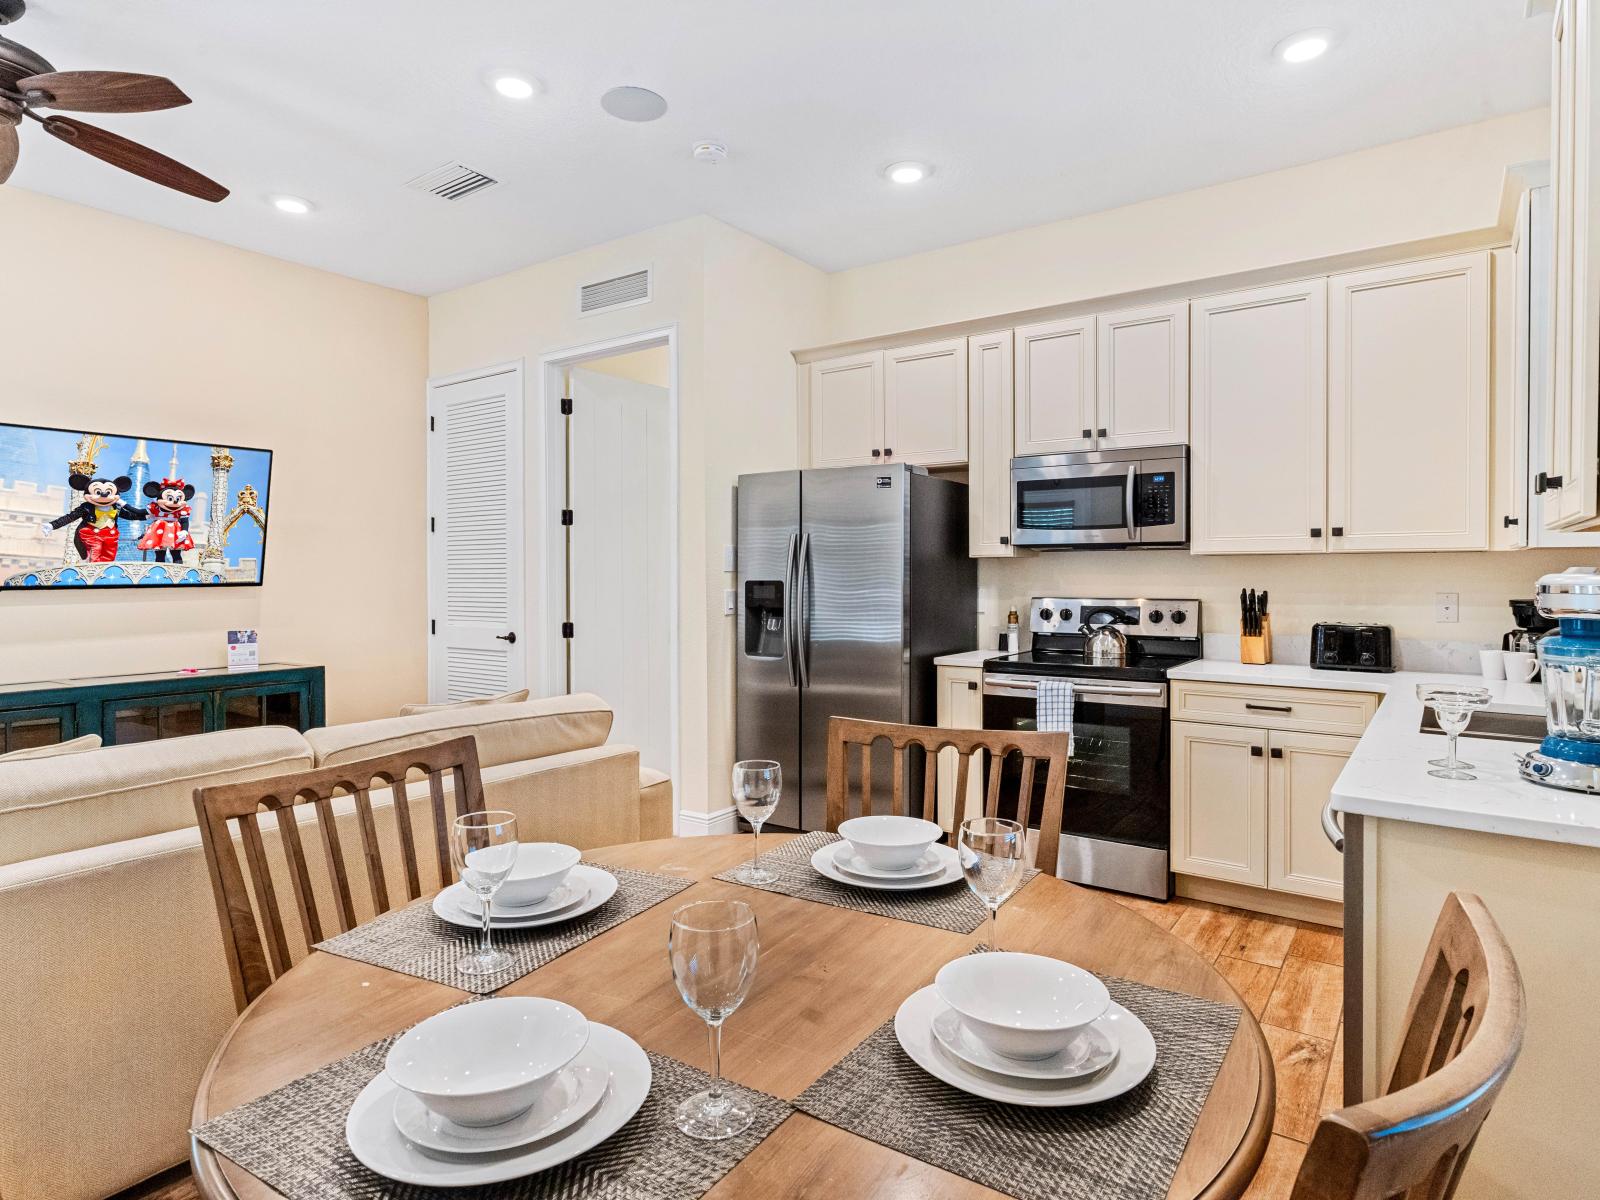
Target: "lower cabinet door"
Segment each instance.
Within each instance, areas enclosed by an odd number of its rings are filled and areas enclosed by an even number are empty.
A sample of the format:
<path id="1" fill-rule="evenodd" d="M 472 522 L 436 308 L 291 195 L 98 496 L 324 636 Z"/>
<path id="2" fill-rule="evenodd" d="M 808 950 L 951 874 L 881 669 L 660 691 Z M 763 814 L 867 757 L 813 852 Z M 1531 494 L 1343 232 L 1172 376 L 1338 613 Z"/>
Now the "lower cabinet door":
<path id="1" fill-rule="evenodd" d="M 1270 736 L 1267 818 L 1267 883 L 1270 888 L 1336 901 L 1342 901 L 1343 860 L 1322 829 L 1321 814 L 1330 797 L 1332 786 L 1358 743 L 1354 738 L 1273 731 Z"/>
<path id="2" fill-rule="evenodd" d="M 1267 887 L 1266 839 L 1267 777 L 1267 731 L 1176 721 L 1170 723 L 1172 748 L 1171 829 L 1171 868 L 1174 872 Z"/>
<path id="3" fill-rule="evenodd" d="M 936 719 L 940 728 L 959 729 L 982 729 L 982 669 L 977 667 L 942 667 L 937 668 L 937 696 Z M 938 821 L 947 828 L 955 828 L 955 823 L 950 820 L 957 803 L 956 777 L 959 757 L 955 750 L 947 749 L 940 752 L 937 770 Z M 969 762 L 969 780 L 974 796 L 982 796 L 982 765 L 975 755 Z M 914 800 L 908 809 L 911 815 L 921 816 L 920 809 Z M 961 794 L 964 799 L 969 794 L 964 788 Z"/>

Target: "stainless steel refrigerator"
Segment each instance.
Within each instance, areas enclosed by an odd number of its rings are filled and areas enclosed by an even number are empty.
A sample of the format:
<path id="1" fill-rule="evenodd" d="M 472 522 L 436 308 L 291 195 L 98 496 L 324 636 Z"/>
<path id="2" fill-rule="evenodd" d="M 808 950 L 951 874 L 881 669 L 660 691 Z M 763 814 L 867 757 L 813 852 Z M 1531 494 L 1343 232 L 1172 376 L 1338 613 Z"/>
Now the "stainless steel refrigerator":
<path id="1" fill-rule="evenodd" d="M 923 469 L 898 464 L 741 475 L 737 490 L 736 756 L 778 760 L 783 768 L 783 796 L 770 824 L 793 829 L 821 829 L 825 816 L 828 719 L 837 716 L 931 725 L 935 722 L 935 656 L 975 647 L 977 570 L 967 551 L 967 485 L 929 476 Z M 886 751 L 873 771 L 875 782 L 889 769 Z M 906 793 L 920 798 L 920 784 Z"/>

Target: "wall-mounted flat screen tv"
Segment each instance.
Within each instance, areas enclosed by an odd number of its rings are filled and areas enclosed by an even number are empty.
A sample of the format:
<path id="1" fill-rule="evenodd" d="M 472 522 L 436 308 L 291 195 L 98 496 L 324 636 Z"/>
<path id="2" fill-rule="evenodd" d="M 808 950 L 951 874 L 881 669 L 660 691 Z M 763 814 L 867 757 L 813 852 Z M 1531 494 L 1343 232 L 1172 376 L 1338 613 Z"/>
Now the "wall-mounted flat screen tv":
<path id="1" fill-rule="evenodd" d="M 249 586 L 262 583 L 268 527 L 272 453 L 263 449 L 0 423 L 0 592 L 90 587 Z"/>

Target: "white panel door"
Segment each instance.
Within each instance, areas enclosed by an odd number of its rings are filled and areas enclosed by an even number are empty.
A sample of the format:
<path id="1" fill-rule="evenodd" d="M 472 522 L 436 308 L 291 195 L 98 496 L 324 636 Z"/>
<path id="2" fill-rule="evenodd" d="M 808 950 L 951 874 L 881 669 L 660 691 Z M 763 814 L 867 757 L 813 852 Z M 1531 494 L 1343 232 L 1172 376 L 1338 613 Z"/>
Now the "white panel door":
<path id="1" fill-rule="evenodd" d="M 460 701 L 525 687 L 527 635 L 524 628 L 523 447 L 523 375 L 520 366 L 469 379 L 430 384 L 428 395 L 429 616 L 429 699 L 433 702 Z"/>
<path id="2" fill-rule="evenodd" d="M 1010 464 L 1013 452 L 1013 335 L 1009 329 L 968 339 L 968 424 L 969 554 L 974 557 L 1011 557 L 1015 553 L 1010 543 L 1011 525 Z"/>
<path id="3" fill-rule="evenodd" d="M 672 529 L 671 431 L 668 389 L 575 367 L 570 373 L 570 491 L 572 512 L 570 570 L 572 636 L 571 643 L 571 690 L 598 694 L 615 713 L 610 742 L 637 746 L 642 765 L 671 773 Z"/>
<path id="4" fill-rule="evenodd" d="M 1266 808 L 1266 731 L 1175 721 L 1170 723 L 1172 759 L 1171 816 L 1171 868 L 1175 872 L 1265 887 L 1267 883 L 1265 822 Z"/>
<path id="5" fill-rule="evenodd" d="M 1101 314 L 1096 318 L 1097 348 L 1096 428 L 1107 432 L 1097 440 L 1101 449 L 1144 447 L 1187 443 L 1189 436 L 1189 369 L 1188 304 L 1181 302 Z"/>
<path id="6" fill-rule="evenodd" d="M 1264 553 L 1319 552 L 1324 549 L 1326 488 L 1326 281 L 1317 279 L 1194 300 L 1191 306 L 1191 548 L 1193 553 Z"/>
<path id="7" fill-rule="evenodd" d="M 968 460 L 968 411 L 967 342 L 963 337 L 884 351 L 884 422 L 883 447 L 885 459 L 925 466 L 962 465 Z"/>
<path id="8" fill-rule="evenodd" d="M 1015 453 L 1020 456 L 1091 450 L 1096 446 L 1094 317 L 1088 316 L 1016 328 L 1015 335 Z"/>
<path id="9" fill-rule="evenodd" d="M 1343 899 L 1343 857 L 1327 838 L 1320 818 L 1335 782 L 1358 743 L 1355 738 L 1273 731 L 1270 736 L 1267 819 L 1267 885 L 1273 889 L 1338 901 Z"/>
<path id="10" fill-rule="evenodd" d="M 1487 549 L 1490 315 L 1488 252 L 1474 253 L 1336 276 L 1329 279 L 1328 544 L 1334 551 Z"/>
<path id="11" fill-rule="evenodd" d="M 881 460 L 884 438 L 883 354 L 879 351 L 811 363 L 809 394 L 812 467 L 862 465 Z"/>

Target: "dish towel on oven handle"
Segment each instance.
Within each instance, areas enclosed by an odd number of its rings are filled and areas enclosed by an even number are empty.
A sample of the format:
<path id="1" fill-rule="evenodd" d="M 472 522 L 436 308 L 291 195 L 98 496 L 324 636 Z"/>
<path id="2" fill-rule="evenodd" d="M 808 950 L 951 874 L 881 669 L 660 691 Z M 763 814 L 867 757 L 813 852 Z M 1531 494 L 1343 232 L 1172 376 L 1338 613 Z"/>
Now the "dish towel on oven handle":
<path id="1" fill-rule="evenodd" d="M 1069 739 L 1069 757 L 1073 752 L 1073 718 L 1075 698 L 1074 686 L 1071 682 L 1060 679 L 1040 678 L 1037 685 L 1036 704 L 1036 729 L 1041 732 L 1065 732 Z"/>

